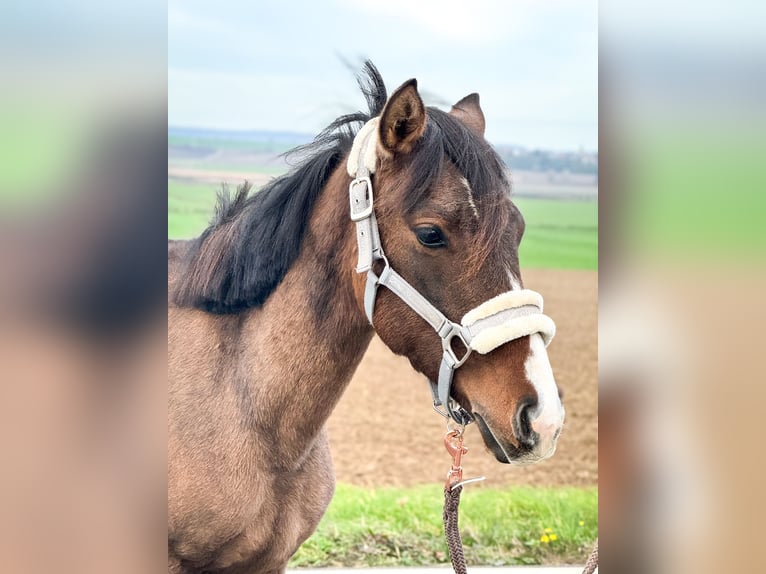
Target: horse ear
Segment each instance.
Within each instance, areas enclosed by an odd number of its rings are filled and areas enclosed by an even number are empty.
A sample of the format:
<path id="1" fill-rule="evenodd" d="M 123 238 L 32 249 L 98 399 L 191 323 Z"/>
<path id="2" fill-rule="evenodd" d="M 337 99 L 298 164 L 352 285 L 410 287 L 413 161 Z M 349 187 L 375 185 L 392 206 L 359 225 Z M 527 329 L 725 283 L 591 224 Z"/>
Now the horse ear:
<path id="1" fill-rule="evenodd" d="M 425 133 L 426 119 L 426 110 L 417 90 L 417 79 L 411 79 L 400 86 L 391 96 L 384 107 L 379 125 L 379 139 L 384 150 L 393 153 L 409 153 L 415 143 Z"/>
<path id="2" fill-rule="evenodd" d="M 453 106 L 450 113 L 475 133 L 484 138 L 485 126 L 485 118 L 480 106 L 480 99 L 478 93 L 472 93 L 462 99 Z"/>

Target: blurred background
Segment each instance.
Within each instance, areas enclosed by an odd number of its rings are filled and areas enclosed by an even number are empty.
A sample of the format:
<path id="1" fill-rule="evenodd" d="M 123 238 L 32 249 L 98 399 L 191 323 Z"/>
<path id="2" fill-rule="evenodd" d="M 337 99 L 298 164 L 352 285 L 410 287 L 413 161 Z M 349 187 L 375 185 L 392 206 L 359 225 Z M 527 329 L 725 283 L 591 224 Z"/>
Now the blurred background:
<path id="1" fill-rule="evenodd" d="M 167 19 L 165 6 L 142 0 L 126 4 L 67 1 L 3 2 L 0 6 L 0 346 L 0 451 L 3 459 L 0 480 L 0 554 L 7 572 L 149 572 L 166 562 L 165 490 L 166 426 L 165 246 L 166 227 Z"/>
<path id="2" fill-rule="evenodd" d="M 761 441 L 757 430 L 763 411 L 762 327 L 764 323 L 764 247 L 766 243 L 765 83 L 766 45 L 760 24 L 766 15 L 764 4 L 747 2 L 688 2 L 660 3 L 601 2 L 600 7 L 600 281 L 599 304 L 600 519 L 602 564 L 620 572 L 754 572 L 764 570 L 757 543 L 763 514 Z"/>

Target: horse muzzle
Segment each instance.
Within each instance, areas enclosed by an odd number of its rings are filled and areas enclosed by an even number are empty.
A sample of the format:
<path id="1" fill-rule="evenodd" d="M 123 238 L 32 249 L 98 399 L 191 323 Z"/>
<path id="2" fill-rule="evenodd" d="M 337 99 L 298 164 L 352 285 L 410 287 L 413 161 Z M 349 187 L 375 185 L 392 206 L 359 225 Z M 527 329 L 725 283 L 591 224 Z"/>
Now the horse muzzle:
<path id="1" fill-rule="evenodd" d="M 479 413 L 472 414 L 485 444 L 499 462 L 509 464 L 521 465 L 537 463 L 551 457 L 555 452 L 559 436 L 563 427 L 563 410 L 559 422 L 542 420 L 538 417 L 529 421 L 530 407 L 528 403 L 521 405 L 513 419 L 512 425 L 514 436 L 513 440 L 507 438 L 492 428 L 491 424 Z"/>
<path id="2" fill-rule="evenodd" d="M 530 449 L 526 458 L 528 462 L 535 462 L 544 460 L 552 456 L 556 450 L 557 442 L 563 428 L 564 408 L 559 404 L 546 409 L 533 404 L 522 405 L 513 421 L 514 431 L 519 442 L 526 445 Z"/>

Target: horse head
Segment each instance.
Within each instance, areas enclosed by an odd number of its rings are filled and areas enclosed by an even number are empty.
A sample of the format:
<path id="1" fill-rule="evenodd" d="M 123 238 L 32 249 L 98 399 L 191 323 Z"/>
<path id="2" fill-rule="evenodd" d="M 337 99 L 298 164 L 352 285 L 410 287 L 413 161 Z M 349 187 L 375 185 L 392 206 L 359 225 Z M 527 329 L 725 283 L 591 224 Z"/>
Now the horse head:
<path id="1" fill-rule="evenodd" d="M 403 84 L 388 99 L 382 111 L 358 133 L 348 161 L 351 184 L 352 219 L 357 223 L 360 257 L 353 285 L 358 304 L 368 315 L 378 335 L 391 350 L 408 358 L 414 368 L 439 384 L 440 402 L 457 421 L 475 420 L 486 444 L 500 462 L 534 462 L 552 456 L 565 417 L 546 349 L 554 329 L 552 321 L 542 314 L 542 297 L 522 288 L 518 252 L 525 226 L 523 217 L 510 198 L 510 183 L 502 161 L 484 138 L 485 120 L 477 94 L 468 95 L 446 112 L 424 106 L 414 79 Z"/>

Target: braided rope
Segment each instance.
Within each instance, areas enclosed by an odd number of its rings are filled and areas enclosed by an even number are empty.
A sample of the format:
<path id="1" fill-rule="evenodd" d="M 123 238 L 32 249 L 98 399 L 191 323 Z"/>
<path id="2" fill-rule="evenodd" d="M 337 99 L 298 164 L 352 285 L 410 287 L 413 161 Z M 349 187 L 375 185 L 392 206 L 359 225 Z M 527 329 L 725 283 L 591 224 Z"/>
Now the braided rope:
<path id="1" fill-rule="evenodd" d="M 591 554 L 587 561 L 582 574 L 593 574 L 598 567 L 598 541 L 597 539 L 594 549 Z"/>
<path id="2" fill-rule="evenodd" d="M 460 535 L 458 522 L 460 497 L 463 487 L 458 485 L 453 491 L 447 486 L 445 489 L 445 500 L 443 514 L 443 521 L 445 530 L 445 534 L 450 558 L 455 574 L 467 574 L 467 569 L 463 549 L 462 541 Z M 595 546 L 584 567 L 583 574 L 594 574 L 598 566 L 598 542 L 597 540 Z"/>
<path id="3" fill-rule="evenodd" d="M 445 501 L 443 515 L 444 528 L 450 557 L 455 574 L 467 574 L 467 570 L 463 550 L 462 542 L 459 531 L 458 522 L 458 508 L 463 487 L 459 486 L 451 490 L 449 486 L 445 486 Z"/>

